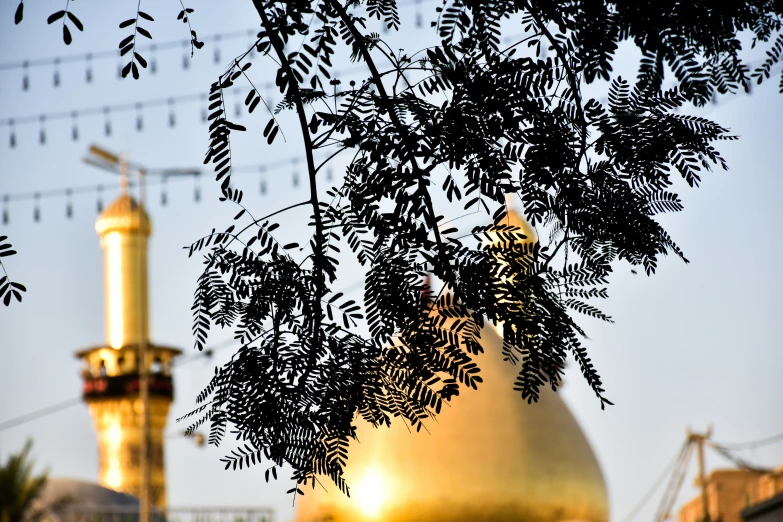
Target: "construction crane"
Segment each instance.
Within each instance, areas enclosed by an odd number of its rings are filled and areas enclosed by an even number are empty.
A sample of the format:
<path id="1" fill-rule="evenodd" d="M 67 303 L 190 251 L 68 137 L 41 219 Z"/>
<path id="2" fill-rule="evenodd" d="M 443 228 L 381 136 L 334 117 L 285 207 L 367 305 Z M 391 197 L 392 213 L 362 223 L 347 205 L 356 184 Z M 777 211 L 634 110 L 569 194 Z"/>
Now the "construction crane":
<path id="1" fill-rule="evenodd" d="M 700 490 L 700 497 L 703 516 L 702 522 L 711 522 L 708 502 L 705 457 L 706 448 L 712 449 L 735 464 L 738 468 L 757 473 L 769 473 L 771 470 L 755 466 L 749 463 L 733 454 L 730 447 L 711 441 L 712 429 L 710 425 L 705 432 L 700 433 L 687 429 L 686 438 L 676 455 L 674 459 L 654 485 L 623 521 L 630 522 L 639 512 L 668 475 L 668 482 L 657 508 L 654 518 L 654 522 L 664 522 L 672 518 L 672 511 L 676 503 L 684 481 L 689 469 L 691 457 L 696 453 L 698 465 L 697 483 Z M 760 442 L 783 440 L 783 434 Z"/>

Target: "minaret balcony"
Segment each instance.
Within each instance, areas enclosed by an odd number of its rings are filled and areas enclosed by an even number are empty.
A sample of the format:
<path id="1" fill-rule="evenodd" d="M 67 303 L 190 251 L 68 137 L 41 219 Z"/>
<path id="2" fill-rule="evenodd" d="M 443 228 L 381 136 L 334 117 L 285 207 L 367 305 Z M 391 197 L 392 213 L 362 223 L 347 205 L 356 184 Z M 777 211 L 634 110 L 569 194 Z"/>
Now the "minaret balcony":
<path id="1" fill-rule="evenodd" d="M 131 373 L 113 376 L 100 376 L 84 375 L 82 394 L 85 399 L 120 398 L 138 396 L 140 384 L 140 377 L 138 373 Z M 151 397 L 158 397 L 173 400 L 173 385 L 171 376 L 160 373 L 152 373 L 148 375 L 149 393 Z"/>

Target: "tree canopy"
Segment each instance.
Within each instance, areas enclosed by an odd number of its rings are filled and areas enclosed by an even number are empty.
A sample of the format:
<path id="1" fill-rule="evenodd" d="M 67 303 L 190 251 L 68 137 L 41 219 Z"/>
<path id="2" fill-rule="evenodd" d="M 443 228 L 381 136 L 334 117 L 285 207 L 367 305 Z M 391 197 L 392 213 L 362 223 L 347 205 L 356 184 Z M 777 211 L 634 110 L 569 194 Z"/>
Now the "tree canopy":
<path id="1" fill-rule="evenodd" d="M 657 220 L 661 214 L 683 210 L 676 188 L 678 177 L 694 188 L 712 167 L 727 168 L 716 143 L 735 138 L 719 124 L 687 113 L 689 105 L 703 105 L 718 95 L 745 91 L 769 78 L 783 51 L 782 4 L 776 1 L 714 2 L 570 0 L 446 0 L 434 14 L 435 46 L 395 50 L 366 23 L 375 18 L 391 31 L 400 26 L 396 0 L 253 0 L 260 28 L 253 48 L 235 58 L 210 87 L 209 145 L 204 162 L 213 165 L 223 200 L 238 207 L 235 223 L 191 243 L 187 253 L 203 255 L 204 268 L 193 303 L 195 347 L 202 350 L 212 326 L 231 328 L 242 346 L 198 396 L 198 407 L 187 417 L 193 430 L 208 423 L 211 443 L 219 444 L 229 431 L 241 442 L 224 460 L 228 468 L 265 462 L 269 479 L 283 463 L 293 467 L 297 488 L 326 474 L 343 492 L 347 447 L 359 418 L 376 426 L 405 421 L 418 430 L 461 390 L 481 386 L 480 370 L 471 357 L 483 350 L 481 330 L 485 322 L 503 325 L 503 358 L 520 369 L 514 387 L 526 401 L 535 401 L 542 386 L 558 387 L 567 356 L 574 358 L 601 405 L 611 404 L 583 342 L 585 335 L 574 313 L 611 321 L 593 302 L 607 297 L 608 276 L 619 261 L 642 267 L 649 276 L 664 255 L 686 256 Z M 260 211 L 242 206 L 243 192 L 232 187 L 231 135 L 247 129 L 229 119 L 224 90 L 247 84 L 247 111 L 264 107 L 270 115 L 261 135 L 270 146 L 281 133 L 282 113 L 293 112 L 306 165 L 310 198 L 291 207 Z M 147 63 L 135 46 L 154 19 L 139 2 L 137 16 L 119 24 L 130 32 L 118 45 L 127 60 L 121 74 L 139 79 Z M 340 249 L 349 250 L 366 275 L 363 302 L 346 299 L 337 289 Z M 297 206 L 311 209 L 307 235 L 291 243 L 276 236 L 276 218 Z M 271 65 L 283 101 L 271 108 L 247 75 L 253 59 Z M 630 42 L 641 54 L 636 78 L 616 77 L 611 65 L 622 42 Z M 365 67 L 365 74 L 347 84 L 331 75 L 337 56 L 348 56 Z M 48 19 L 61 25 L 66 45 L 83 26 L 68 4 Z M 519 201 L 527 221 L 540 230 L 537 239 L 507 221 L 507 195 Z M 331 186 L 324 178 L 325 166 L 338 156 L 350 159 L 341 183 Z M 485 213 L 488 224 L 462 231 L 451 218 L 467 212 Z M 765 49 L 767 58 L 754 66 L 746 57 L 748 46 Z M 183 4 L 178 18 L 188 25 L 195 13 Z M 501 45 L 503 35 L 520 33 L 511 45 Z M 193 50 L 203 45 L 191 28 Z M 322 164 L 314 156 L 320 149 L 329 156 Z M 607 98 L 587 96 L 598 88 Z M 20 1 L 16 23 L 24 17 Z"/>
<path id="2" fill-rule="evenodd" d="M 46 519 L 50 509 L 56 509 L 67 503 L 68 499 L 58 499 L 53 505 L 41 505 L 40 499 L 48 479 L 48 474 L 44 472 L 38 476 L 33 473 L 33 462 L 30 457 L 30 452 L 32 448 L 32 441 L 28 440 L 23 449 L 18 453 L 9 455 L 5 463 L 0 464 L 0 522 L 36 522 Z"/>

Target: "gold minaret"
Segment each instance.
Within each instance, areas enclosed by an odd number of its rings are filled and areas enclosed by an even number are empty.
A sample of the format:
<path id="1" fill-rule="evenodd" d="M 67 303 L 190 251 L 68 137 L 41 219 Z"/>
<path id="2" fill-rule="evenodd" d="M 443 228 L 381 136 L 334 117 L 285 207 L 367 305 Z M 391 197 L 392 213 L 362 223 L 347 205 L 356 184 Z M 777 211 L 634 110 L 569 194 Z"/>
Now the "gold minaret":
<path id="1" fill-rule="evenodd" d="M 86 349 L 75 354 L 83 361 L 83 397 L 89 408 L 98 435 L 99 455 L 99 483 L 109 488 L 141 497 L 143 480 L 143 398 L 140 392 L 141 378 L 140 368 L 146 367 L 148 387 L 148 436 L 147 441 L 148 497 L 150 505 L 160 508 L 166 506 L 166 487 L 164 463 L 164 430 L 170 405 L 173 399 L 172 359 L 182 352 L 173 348 L 153 345 L 149 341 L 149 329 L 147 279 L 147 244 L 151 229 L 150 219 L 142 206 L 124 191 L 122 195 L 100 214 L 95 226 L 104 253 L 106 331 L 107 345 Z M 142 364 L 140 354 L 145 353 L 145 360 Z"/>

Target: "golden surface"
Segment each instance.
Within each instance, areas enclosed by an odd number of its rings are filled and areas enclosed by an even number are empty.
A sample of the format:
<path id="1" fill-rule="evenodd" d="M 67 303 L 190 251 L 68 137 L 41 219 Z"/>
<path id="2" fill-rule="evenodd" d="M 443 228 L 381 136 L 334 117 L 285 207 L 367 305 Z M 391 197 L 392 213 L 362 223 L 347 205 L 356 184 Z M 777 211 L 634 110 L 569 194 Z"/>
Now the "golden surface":
<path id="1" fill-rule="evenodd" d="M 112 399 L 95 399 L 87 402 L 97 434 L 99 450 L 99 466 L 98 483 L 106 487 L 139 497 L 141 472 L 140 466 L 141 422 L 142 406 L 137 396 Z M 150 453 L 151 457 L 150 476 L 151 503 L 157 507 L 164 507 L 166 503 L 166 486 L 164 460 L 164 432 L 171 400 L 155 397 L 150 399 Z"/>
<path id="2" fill-rule="evenodd" d="M 325 484 L 329 492 L 307 489 L 304 496 L 297 499 L 297 521 L 302 522 L 331 519 L 335 522 L 382 520 L 389 522 L 440 521 L 502 521 L 551 522 L 570 520 L 605 522 L 608 518 L 607 494 L 599 464 L 578 425 L 559 395 L 547 388 L 538 403 L 528 404 L 511 388 L 517 371 L 511 365 L 502 361 L 500 337 L 487 327 L 482 334 L 487 340 L 486 353 L 476 358 L 485 381 L 477 390 L 466 390 L 427 427 L 431 433 L 409 433 L 401 422 L 394 422 L 391 428 L 375 429 L 361 421 L 358 432 L 359 443 L 351 443 L 346 478 L 353 491 L 351 498 L 344 497 L 334 485 Z"/>
<path id="3" fill-rule="evenodd" d="M 95 226 L 97 233 L 101 236 L 112 231 L 139 233 L 147 237 L 151 234 L 151 222 L 145 210 L 140 206 L 136 200 L 126 193 L 120 196 L 100 214 Z"/>
<path id="4" fill-rule="evenodd" d="M 101 244 L 104 251 L 106 333 L 108 344 L 115 349 L 149 339 L 147 280 L 147 239 L 151 232 L 150 220 L 145 211 L 128 194 L 123 194 L 101 213 L 95 227 L 101 239 Z"/>
<path id="5" fill-rule="evenodd" d="M 94 347 L 76 352 L 76 357 L 82 360 L 84 377 L 97 377 L 104 373 L 108 378 L 137 372 L 139 359 L 138 352 L 138 346 L 132 345 L 127 345 L 119 349 L 100 346 Z M 156 373 L 156 366 L 168 374 L 174 358 L 183 352 L 176 348 L 147 343 L 147 367 L 151 373 Z"/>
<path id="6" fill-rule="evenodd" d="M 406 522 L 511 521 L 538 522 L 577 521 L 606 522 L 608 518 L 607 494 L 599 464 L 578 425 L 559 395 L 545 388 L 538 403 L 527 404 L 512 387 L 518 369 L 502 360 L 502 340 L 494 328 L 488 326 L 482 333 L 486 353 L 474 358 L 481 368 L 484 382 L 477 390 L 465 390 L 434 420 L 426 424 L 430 433 L 410 433 L 399 419 L 389 428 L 375 429 L 359 420 L 358 441 L 350 445 L 346 477 L 351 490 L 351 498 L 344 496 L 334 485 L 326 484 L 328 492 L 318 487 L 297 498 L 297 521 L 357 522 L 362 521 Z M 531 241 L 538 238 L 533 228 L 512 208 L 501 223 L 518 226 Z M 497 235 L 490 232 L 488 241 L 498 241 Z"/>

